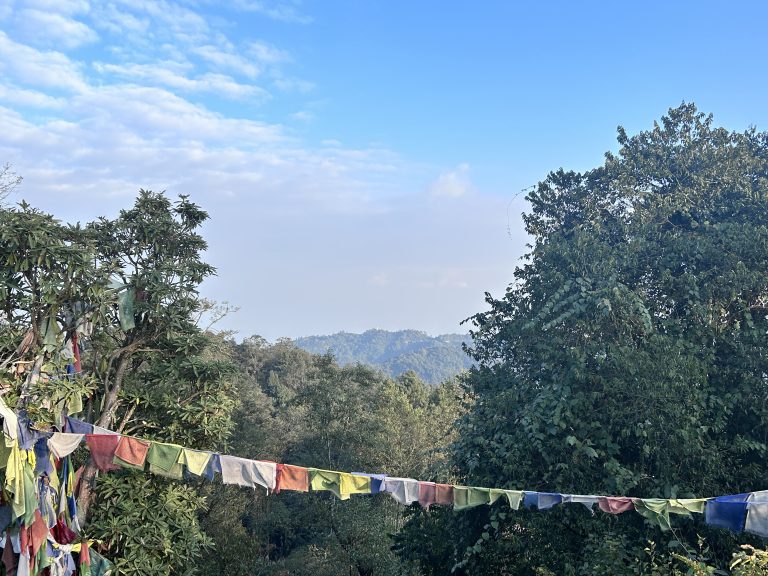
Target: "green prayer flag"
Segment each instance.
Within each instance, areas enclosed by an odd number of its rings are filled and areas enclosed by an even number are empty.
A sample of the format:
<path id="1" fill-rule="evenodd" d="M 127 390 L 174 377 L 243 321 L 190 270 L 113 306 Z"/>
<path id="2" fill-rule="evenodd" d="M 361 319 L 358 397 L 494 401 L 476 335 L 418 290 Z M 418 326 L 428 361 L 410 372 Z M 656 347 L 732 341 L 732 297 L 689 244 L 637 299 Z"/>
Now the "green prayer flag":
<path id="1" fill-rule="evenodd" d="M 524 496 L 524 492 L 520 491 L 504 489 L 498 489 L 493 488 L 489 489 L 490 504 L 492 504 L 502 497 L 506 497 L 509 507 L 514 510 L 518 510 L 522 501 Z"/>
<path id="2" fill-rule="evenodd" d="M 486 488 L 458 486 L 454 486 L 453 494 L 454 496 L 454 509 L 459 510 L 492 503 L 491 498 L 490 489 Z"/>
<path id="3" fill-rule="evenodd" d="M 183 476 L 183 467 L 179 460 L 182 453 L 183 447 L 178 445 L 166 443 L 152 442 L 145 461 L 149 464 L 148 468 L 150 472 L 160 475 L 180 480 Z"/>
<path id="4" fill-rule="evenodd" d="M 634 499 L 633 501 L 636 511 L 643 516 L 653 522 L 659 525 L 663 531 L 671 530 L 670 514 L 677 514 L 689 516 L 692 513 L 703 513 L 706 501 L 705 497 L 697 499 Z"/>
<path id="5" fill-rule="evenodd" d="M 118 303 L 118 309 L 119 319 L 122 330 L 126 332 L 131 329 L 135 328 L 134 310 L 135 292 L 134 288 L 126 287 L 126 289 L 119 292 L 117 297 Z"/>

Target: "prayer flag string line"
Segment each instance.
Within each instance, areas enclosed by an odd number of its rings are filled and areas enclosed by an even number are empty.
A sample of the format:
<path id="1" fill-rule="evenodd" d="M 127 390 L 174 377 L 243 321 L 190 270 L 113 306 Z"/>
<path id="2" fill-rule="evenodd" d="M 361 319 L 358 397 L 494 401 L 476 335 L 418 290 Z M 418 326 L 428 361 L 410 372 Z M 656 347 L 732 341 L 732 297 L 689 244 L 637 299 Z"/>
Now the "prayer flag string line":
<path id="1" fill-rule="evenodd" d="M 703 514 L 706 524 L 739 533 L 745 531 L 768 539 L 768 490 L 705 498 L 667 499 L 575 494 L 455 485 L 363 472 L 345 472 L 244 458 L 125 435 L 67 416 L 61 430 L 37 430 L 23 413 L 17 414 L 0 399 L 4 441 L 0 443 L 0 473 L 4 473 L 2 503 L 0 507 L 0 546 L 6 570 L 17 569 L 19 574 L 37 574 L 49 567 L 51 575 L 89 574 L 94 562 L 104 568 L 103 574 L 108 574 L 111 565 L 81 537 L 75 497 L 75 477 L 70 456 L 84 442 L 96 467 L 103 473 L 121 469 L 144 471 L 176 480 L 191 478 L 220 479 L 223 484 L 254 488 L 262 487 L 269 493 L 326 491 L 345 501 L 353 495 L 386 493 L 402 505 L 418 504 L 425 509 L 435 506 L 452 507 L 456 511 L 503 502 L 513 510 L 524 508 L 544 510 L 567 504 L 581 504 L 594 513 L 595 506 L 607 514 L 619 514 L 632 510 L 666 530 L 671 529 L 671 515 Z"/>

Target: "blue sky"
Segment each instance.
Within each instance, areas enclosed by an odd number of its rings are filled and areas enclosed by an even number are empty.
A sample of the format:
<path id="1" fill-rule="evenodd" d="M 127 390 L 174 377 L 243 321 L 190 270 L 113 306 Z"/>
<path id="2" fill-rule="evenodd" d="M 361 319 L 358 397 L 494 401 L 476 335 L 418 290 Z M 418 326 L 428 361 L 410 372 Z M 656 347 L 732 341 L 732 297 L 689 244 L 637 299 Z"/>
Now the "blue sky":
<path id="1" fill-rule="evenodd" d="M 9 162 L 25 181 L 10 200 L 27 200 L 67 221 L 84 221 L 128 207 L 139 187 L 189 195 L 211 213 L 204 232 L 218 276 L 204 284 L 204 296 L 240 307 L 220 327 L 272 338 L 372 329 L 417 328 L 433 334 L 466 330 L 458 322 L 484 308 L 483 293 L 501 296 L 526 245 L 519 214 L 526 208 L 520 192 L 559 167 L 584 171 L 599 164 L 606 150 L 615 150 L 616 127 L 623 124 L 631 134 L 650 127 L 669 108 L 690 100 L 731 130 L 768 126 L 765 24 L 768 6 L 760 2 L 457 2 L 234 0 L 0 0 L 0 164 Z"/>

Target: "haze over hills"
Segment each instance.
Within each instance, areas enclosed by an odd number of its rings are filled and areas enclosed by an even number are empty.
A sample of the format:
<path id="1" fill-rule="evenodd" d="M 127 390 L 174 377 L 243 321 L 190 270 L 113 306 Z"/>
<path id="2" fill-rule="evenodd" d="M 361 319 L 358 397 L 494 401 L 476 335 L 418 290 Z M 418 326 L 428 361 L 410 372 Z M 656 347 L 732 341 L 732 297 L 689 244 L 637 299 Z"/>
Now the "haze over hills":
<path id="1" fill-rule="evenodd" d="M 378 329 L 372 329 L 360 334 L 341 332 L 331 335 L 302 337 L 294 340 L 296 346 L 313 353 L 321 353 L 332 352 L 341 365 L 360 363 L 371 365 L 394 377 L 413 369 L 426 383 L 437 384 L 469 368 L 473 363 L 462 349 L 462 344 L 471 342 L 468 334 L 446 334 L 433 337 L 423 332 L 415 330 L 404 330 L 392 332 Z"/>

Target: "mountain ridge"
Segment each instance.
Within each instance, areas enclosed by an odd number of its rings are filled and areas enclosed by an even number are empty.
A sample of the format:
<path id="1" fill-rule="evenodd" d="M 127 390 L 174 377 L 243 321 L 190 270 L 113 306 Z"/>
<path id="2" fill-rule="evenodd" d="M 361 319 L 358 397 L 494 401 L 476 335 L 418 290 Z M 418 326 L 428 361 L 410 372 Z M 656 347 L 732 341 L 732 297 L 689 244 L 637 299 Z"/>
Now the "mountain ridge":
<path id="1" fill-rule="evenodd" d="M 410 329 L 391 331 L 379 329 L 369 329 L 362 333 L 354 333 L 343 331 L 330 335 L 309 336 L 292 339 L 296 346 L 312 353 L 325 353 L 330 351 L 341 365 L 361 363 L 377 367 L 394 378 L 411 369 L 428 384 L 437 384 L 458 374 L 472 365 L 472 360 L 462 351 L 462 344 L 472 342 L 468 334 L 443 334 L 436 336 L 431 336 L 422 331 Z"/>

